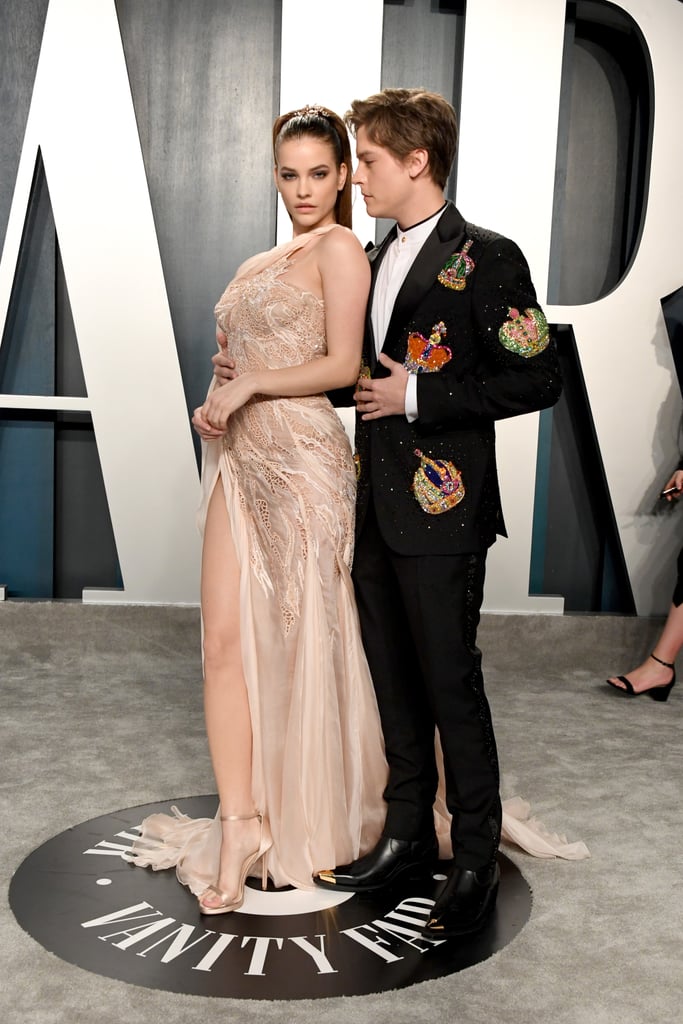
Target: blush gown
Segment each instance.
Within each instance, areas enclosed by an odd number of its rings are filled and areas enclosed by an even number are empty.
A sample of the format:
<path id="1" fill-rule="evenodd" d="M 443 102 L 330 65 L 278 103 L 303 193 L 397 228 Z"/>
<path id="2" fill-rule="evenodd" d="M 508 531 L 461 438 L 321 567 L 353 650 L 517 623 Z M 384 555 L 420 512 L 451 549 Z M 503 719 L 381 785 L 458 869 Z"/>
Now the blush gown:
<path id="1" fill-rule="evenodd" d="M 255 397 L 231 416 L 223 439 L 204 443 L 199 524 L 203 530 L 209 500 L 216 486 L 222 488 L 240 569 L 240 626 L 243 663 L 253 730 L 252 781 L 254 806 L 265 814 L 274 840 L 267 857 L 269 874 L 275 884 L 311 888 L 313 872 L 351 860 L 374 845 L 381 832 L 385 811 L 382 792 L 387 773 L 376 702 L 361 644 L 350 573 L 354 537 L 355 469 L 350 444 L 342 423 L 326 395 L 287 398 Z M 245 262 L 214 310 L 239 372 L 292 366 L 322 357 L 326 351 L 324 303 L 318 297 L 288 282 L 287 272 L 295 252 L 317 241 L 325 227 Z M 215 821 L 156 815 L 144 822 L 142 839 L 135 846 L 136 862 L 162 868 L 175 864 L 179 879 L 197 894 L 217 880 L 221 825 Z"/>
<path id="2" fill-rule="evenodd" d="M 255 397 L 230 417 L 224 438 L 203 444 L 200 530 L 215 486 L 222 487 L 240 568 L 240 625 L 243 663 L 253 731 L 252 778 L 254 805 L 266 816 L 274 842 L 267 855 L 268 872 L 275 885 L 313 888 L 312 873 L 353 860 L 374 846 L 381 833 L 386 810 L 382 794 L 387 775 L 377 704 L 361 642 L 350 572 L 354 535 L 355 471 L 350 445 L 342 423 L 325 395 L 293 398 Z M 324 304 L 320 298 L 286 281 L 292 255 L 330 228 L 322 228 L 245 262 L 218 302 L 215 315 L 239 371 L 286 367 L 321 357 L 326 352 Z M 175 867 L 179 880 L 198 896 L 217 880 L 221 838 L 219 819 L 191 819 L 173 807 L 173 815 L 155 814 L 145 820 L 133 849 L 134 863 L 159 869 Z M 503 823 L 514 827 L 508 838 L 538 856 L 574 856 L 573 845 L 521 821 L 528 812 L 517 804 L 517 819 L 510 817 L 506 803 Z M 448 816 L 440 793 L 436 819 L 443 855 L 450 855 Z"/>

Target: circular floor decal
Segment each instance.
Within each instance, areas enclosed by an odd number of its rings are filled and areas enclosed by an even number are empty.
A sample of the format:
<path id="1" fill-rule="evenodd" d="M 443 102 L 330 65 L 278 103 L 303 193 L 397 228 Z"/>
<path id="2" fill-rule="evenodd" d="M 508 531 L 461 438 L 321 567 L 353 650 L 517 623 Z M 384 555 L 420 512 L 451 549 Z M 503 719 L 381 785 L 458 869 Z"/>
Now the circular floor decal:
<path id="1" fill-rule="evenodd" d="M 434 942 L 421 937 L 420 930 L 428 917 L 443 876 L 420 883 L 409 883 L 373 897 L 291 889 L 264 892 L 250 887 L 240 912 L 210 917 L 200 915 L 193 895 L 177 882 L 173 869 L 157 873 L 131 865 L 127 856 L 142 818 L 159 811 L 169 813 L 172 803 L 194 818 L 214 815 L 218 800 L 214 795 L 134 807 L 88 821 L 58 835 L 30 854 L 17 870 L 10 886 L 10 905 L 20 925 L 45 948 L 62 959 L 96 973 L 149 988 L 208 996 L 259 999 L 293 999 L 359 995 L 399 988 L 454 973 L 486 959 L 509 943 L 529 919 L 532 893 L 516 866 L 500 855 L 501 880 L 496 912 L 481 934 L 456 940 Z"/>

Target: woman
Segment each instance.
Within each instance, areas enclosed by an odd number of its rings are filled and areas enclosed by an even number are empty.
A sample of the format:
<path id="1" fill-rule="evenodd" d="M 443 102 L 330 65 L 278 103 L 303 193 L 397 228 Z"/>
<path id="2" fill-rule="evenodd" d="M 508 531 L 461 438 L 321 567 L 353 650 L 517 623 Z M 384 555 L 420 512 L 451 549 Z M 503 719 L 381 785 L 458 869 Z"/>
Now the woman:
<path id="1" fill-rule="evenodd" d="M 614 676 L 607 679 L 607 683 L 622 695 L 630 697 L 646 694 L 657 702 L 666 702 L 676 681 L 675 660 L 683 644 L 683 548 L 678 554 L 677 571 L 677 580 L 666 622 L 653 651 L 642 664 L 625 675 Z M 678 501 L 683 491 L 683 462 L 667 482 L 661 494 L 668 502 Z"/>
<path id="2" fill-rule="evenodd" d="M 330 864 L 353 858 L 377 840 L 384 816 L 381 794 L 386 771 L 376 704 L 361 646 L 349 570 L 353 550 L 355 474 L 349 443 L 342 425 L 324 392 L 355 383 L 359 372 L 364 317 L 370 278 L 367 258 L 351 230 L 351 156 L 346 128 L 337 116 L 325 108 L 311 107 L 278 117 L 274 125 L 275 182 L 294 226 L 292 242 L 246 260 L 216 306 L 218 345 L 228 347 L 238 375 L 221 386 L 212 386 L 205 404 L 194 412 L 193 423 L 204 442 L 200 518 L 203 536 L 201 593 L 206 725 L 220 805 L 216 821 L 154 815 L 143 824 L 143 836 L 135 849 L 138 864 L 166 867 L 176 863 L 179 879 L 197 893 L 202 914 L 235 911 L 243 902 L 245 877 L 254 872 L 278 885 L 313 886 L 312 873 Z"/>

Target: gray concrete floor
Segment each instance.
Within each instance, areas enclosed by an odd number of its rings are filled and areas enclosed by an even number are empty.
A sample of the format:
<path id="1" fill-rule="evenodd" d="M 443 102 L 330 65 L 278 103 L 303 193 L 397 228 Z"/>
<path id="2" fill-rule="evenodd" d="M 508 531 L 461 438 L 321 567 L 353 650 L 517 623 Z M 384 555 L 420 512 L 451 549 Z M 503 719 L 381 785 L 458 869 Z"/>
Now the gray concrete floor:
<path id="1" fill-rule="evenodd" d="M 258 1021 L 430 1024 L 436 1019 L 476 1024 L 502 1019 L 508 1024 L 658 1024 L 678 1019 L 683 991 L 681 957 L 680 795 L 683 783 L 680 752 L 682 692 L 675 688 L 667 704 L 616 698 L 604 684 L 604 676 L 633 667 L 652 644 L 662 621 L 612 617 L 484 616 L 479 639 L 499 746 L 504 796 L 522 795 L 548 827 L 587 842 L 593 857 L 583 862 L 538 861 L 510 848 L 505 849 L 535 893 L 531 919 L 514 941 L 488 961 L 448 977 L 380 995 L 300 1002 L 262 1002 L 185 996 L 138 987 L 89 973 L 48 953 L 17 925 L 5 898 L 0 912 L 0 1018 L 13 1024 L 160 1022 L 171 1024 Z M 128 806 L 214 791 L 202 720 L 198 613 L 194 608 L 91 608 L 75 604 L 0 602 L 0 675 L 2 775 L 2 883 L 5 894 L 14 871 L 33 849 L 73 825 Z"/>

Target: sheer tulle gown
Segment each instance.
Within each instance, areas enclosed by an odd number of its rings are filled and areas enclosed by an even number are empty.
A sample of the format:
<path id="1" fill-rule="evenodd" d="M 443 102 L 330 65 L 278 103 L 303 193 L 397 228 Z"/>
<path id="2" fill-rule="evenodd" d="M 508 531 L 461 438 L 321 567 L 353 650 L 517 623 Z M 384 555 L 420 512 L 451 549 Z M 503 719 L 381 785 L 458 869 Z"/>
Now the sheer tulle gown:
<path id="1" fill-rule="evenodd" d="M 371 848 L 380 836 L 386 812 L 382 794 L 387 773 L 376 701 L 362 647 L 350 575 L 354 529 L 355 473 L 350 446 L 342 424 L 325 395 L 297 398 L 256 397 L 231 416 L 224 439 L 204 444 L 199 524 L 202 529 L 213 488 L 222 487 L 240 568 L 240 623 L 243 663 L 253 730 L 252 776 L 254 805 L 266 815 L 273 838 L 267 869 L 274 884 L 311 888 L 313 872 L 349 861 Z M 318 230 L 246 262 L 216 305 L 216 317 L 239 371 L 293 366 L 325 354 L 324 302 L 286 280 L 293 254 L 321 234 Z M 156 814 L 143 821 L 141 838 L 133 845 L 136 864 L 159 869 L 175 866 L 179 880 L 198 895 L 217 880 L 221 837 L 219 819 L 192 819 L 175 810 L 173 816 Z M 509 818 L 506 808 L 503 823 L 513 825 L 512 840 L 538 856 L 573 855 L 561 839 Z M 436 813 L 443 855 L 450 855 L 447 817 Z"/>
<path id="2" fill-rule="evenodd" d="M 225 614 L 239 614 L 243 663 L 253 730 L 252 777 L 254 806 L 265 813 L 273 838 L 267 866 L 275 885 L 311 886 L 314 871 L 353 859 L 372 846 L 380 834 L 385 812 L 382 794 L 386 771 L 377 707 L 361 645 L 350 574 L 354 532 L 355 470 L 350 445 L 341 421 L 325 395 L 293 398 L 255 397 L 231 416 L 224 439 L 204 444 L 199 522 L 202 529 L 213 488 L 222 487 L 240 568 L 240 607 Z M 246 262 L 216 305 L 216 316 L 239 372 L 296 365 L 325 355 L 325 313 L 321 299 L 287 282 L 291 259 L 299 249 L 318 240 L 320 232 L 312 232 Z M 136 846 L 137 862 L 159 867 L 176 864 L 180 880 L 198 894 L 217 879 L 221 829 L 217 822 L 154 815 L 144 823 L 143 837 Z"/>

